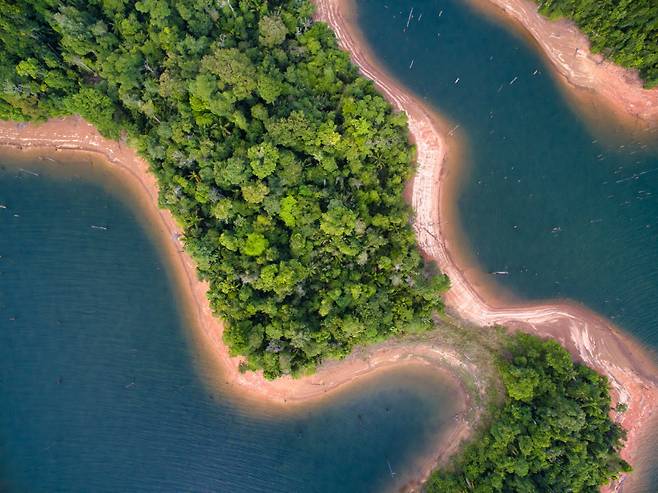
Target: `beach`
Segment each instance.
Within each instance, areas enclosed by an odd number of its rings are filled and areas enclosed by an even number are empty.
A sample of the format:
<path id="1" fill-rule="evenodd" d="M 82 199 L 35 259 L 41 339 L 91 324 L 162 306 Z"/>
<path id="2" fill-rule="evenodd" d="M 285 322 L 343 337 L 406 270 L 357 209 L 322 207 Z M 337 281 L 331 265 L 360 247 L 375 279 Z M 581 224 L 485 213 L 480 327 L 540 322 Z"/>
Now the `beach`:
<path id="1" fill-rule="evenodd" d="M 453 216 L 455 184 L 459 177 L 460 138 L 456 128 L 429 109 L 381 69 L 368 49 L 351 17 L 351 4 L 337 0 L 317 0 L 317 18 L 329 23 L 336 33 L 342 48 L 348 51 L 365 76 L 371 79 L 397 109 L 407 113 L 411 136 L 417 148 L 417 167 L 409 196 L 416 215 L 414 225 L 422 255 L 435 261 L 451 280 L 451 288 L 445 297 L 448 310 L 457 317 L 484 327 L 499 324 L 557 339 L 567 347 L 575 358 L 590 365 L 610 378 L 614 402 L 626 402 L 629 410 L 615 417 L 629 433 L 622 456 L 632 462 L 642 438 L 644 429 L 658 406 L 658 383 L 654 360 L 640 346 L 606 320 L 577 304 L 566 302 L 514 304 L 492 292 L 493 287 L 482 288 L 485 284 L 478 271 L 456 254 L 462 250 Z M 194 263 L 179 240 L 180 229 L 169 212 L 157 208 L 158 187 L 155 178 L 148 170 L 148 165 L 125 144 L 105 139 L 90 125 L 76 116 L 37 124 L 0 123 L 0 145 L 47 154 L 68 151 L 92 153 L 102 158 L 136 188 L 144 199 L 144 212 L 157 230 L 169 261 L 173 268 L 195 329 L 194 339 L 216 366 L 216 384 L 233 391 L 254 403 L 278 406 L 282 409 L 315 404 L 365 377 L 382 370 L 405 365 L 432 366 L 460 387 L 458 375 L 465 373 L 477 374 L 477 366 L 448 346 L 424 341 L 394 341 L 358 350 L 346 360 L 326 362 L 314 375 L 297 379 L 286 377 L 273 381 L 264 380 L 261 373 L 241 373 L 238 369 L 240 359 L 231 357 L 222 339 L 222 323 L 213 314 L 206 298 L 207 284 L 198 280 Z M 471 433 L 471 424 L 463 417 L 440 440 L 432 457 L 424 458 L 424 478 L 437 463 L 443 463 Z M 473 403 L 463 388 L 460 393 L 463 415 Z M 658 104 L 640 112 L 658 118 Z"/>
<path id="2" fill-rule="evenodd" d="M 185 315 L 193 332 L 190 336 L 207 367 L 204 375 L 212 386 L 233 393 L 247 406 L 266 406 L 270 412 L 291 412 L 303 407 L 319 405 L 343 391 L 381 372 L 402 367 L 430 367 L 441 374 L 446 382 L 456 388 L 455 398 L 460 401 L 454 425 L 438 438 L 432 456 L 419 458 L 422 479 L 427 477 L 436 464 L 446 461 L 472 433 L 471 422 L 464 417 L 473 414 L 473 402 L 458 376 L 463 374 L 478 375 L 479 368 L 472 362 L 467 361 L 451 347 L 437 340 L 417 342 L 406 340 L 396 340 L 359 349 L 343 361 L 328 361 L 313 375 L 296 379 L 285 376 L 273 381 L 264 379 L 261 372 L 240 373 L 239 368 L 240 358 L 231 357 L 222 337 L 223 328 L 221 319 L 213 315 L 206 295 L 208 284 L 197 279 L 195 262 L 185 251 L 179 238 L 181 230 L 169 211 L 157 208 L 158 189 L 156 179 L 149 169 L 148 164 L 124 143 L 104 139 L 93 126 L 78 117 L 68 117 L 39 124 L 8 122 L 0 122 L 0 146 L 47 158 L 45 162 L 57 163 L 66 153 L 87 154 L 99 158 L 124 181 L 127 187 L 132 187 L 141 209 L 154 233 L 175 279 L 178 294 L 182 297 Z M 487 390 L 483 385 L 479 390 L 483 399 Z"/>

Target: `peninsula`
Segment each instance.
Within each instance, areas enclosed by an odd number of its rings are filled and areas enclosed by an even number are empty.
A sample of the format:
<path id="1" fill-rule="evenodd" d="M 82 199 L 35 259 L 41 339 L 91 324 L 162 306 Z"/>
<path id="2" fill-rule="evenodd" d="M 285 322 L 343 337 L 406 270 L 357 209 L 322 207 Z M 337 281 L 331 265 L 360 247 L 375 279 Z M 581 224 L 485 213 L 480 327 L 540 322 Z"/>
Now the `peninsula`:
<path id="1" fill-rule="evenodd" d="M 349 3 L 318 0 L 316 18 L 329 24 L 354 63 L 399 112 L 392 111 L 335 47 L 332 35 L 321 23 L 311 24 L 309 3 L 289 2 L 273 13 L 264 1 L 255 14 L 243 3 L 194 12 L 138 3 L 152 30 L 173 26 L 180 34 L 183 25 L 218 39 L 190 41 L 183 50 L 206 55 L 193 68 L 186 65 L 183 52 L 171 57 L 162 49 L 174 40 L 148 38 L 152 52 L 122 52 L 121 39 L 144 44 L 135 28 L 112 34 L 115 46 L 105 48 L 115 59 L 112 68 L 102 65 L 94 36 L 107 35 L 108 24 L 101 20 L 86 28 L 84 23 L 110 15 L 138 19 L 127 12 L 81 12 L 68 5 L 50 26 L 61 38 L 66 73 L 60 73 L 49 49 L 33 54 L 16 64 L 16 73 L 36 92 L 24 94 L 23 89 L 4 99 L 3 117 L 17 119 L 50 119 L 46 124 L 7 122 L 0 124 L 0 145 L 46 152 L 73 150 L 99 154 L 140 189 L 156 220 L 196 316 L 200 337 L 217 359 L 223 382 L 257 400 L 268 400 L 284 406 L 307 403 L 378 369 L 405 364 L 431 365 L 457 379 L 482 371 L 448 339 L 422 337 L 433 325 L 432 313 L 448 311 L 442 322 L 458 327 L 460 318 L 494 332 L 490 326 L 502 325 L 562 342 L 576 359 L 606 376 L 611 383 L 613 416 L 629 434 L 621 456 L 631 462 L 657 404 L 658 390 L 654 362 L 630 339 L 605 320 L 580 307 L 563 302 L 511 307 L 475 290 L 454 249 L 449 229 L 450 187 L 458 171 L 445 168 L 446 156 L 458 153 L 458 139 L 450 136 L 449 125 L 391 78 L 377 64 L 350 18 Z M 482 413 L 477 411 L 471 421 L 463 420 L 442 441 L 452 445 L 428 460 L 427 472 L 457 449 L 461 439 L 470 435 Z M 414 236 L 401 198 L 411 159 L 406 141 L 406 124 L 416 147 L 411 197 Z M 311 91 L 298 107 L 273 109 L 276 102 L 300 88 Z M 597 480 L 613 478 L 626 469 L 621 461 L 612 460 L 596 474 Z M 464 397 L 464 412 L 493 389 L 484 386 Z M 235 40 L 217 32 L 205 20 L 208 16 L 229 26 Z M 605 453 L 614 458 L 622 437 L 613 431 Z M 333 100 L 318 101 L 315 92 L 337 94 Z M 357 356 L 347 356 L 354 348 L 376 341 Z M 56 77 L 75 77 L 75 90 Z M 72 112 L 94 123 L 94 127 L 79 117 L 51 118 Z M 189 89 L 182 90 L 178 78 L 189 78 Z M 333 74 L 317 69 L 324 64 L 334 68 Z M 406 334 L 405 338 L 383 343 L 383 339 Z M 642 118 L 652 119 L 651 110 L 642 109 Z M 514 384 L 503 377 L 509 394 Z M 170 209 L 173 214 L 156 208 L 157 203 Z M 262 52 L 248 46 L 256 41 Z M 413 249 L 416 242 L 425 260 Z M 228 321 L 226 328 L 214 314 Z M 445 275 L 434 272 L 434 262 Z"/>

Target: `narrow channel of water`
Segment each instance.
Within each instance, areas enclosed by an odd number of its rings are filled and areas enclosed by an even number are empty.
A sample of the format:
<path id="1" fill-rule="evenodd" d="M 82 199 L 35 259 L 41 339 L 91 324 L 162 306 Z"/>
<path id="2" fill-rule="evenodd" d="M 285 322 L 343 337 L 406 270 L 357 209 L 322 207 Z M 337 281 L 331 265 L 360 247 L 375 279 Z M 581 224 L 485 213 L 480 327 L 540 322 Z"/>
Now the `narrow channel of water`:
<path id="1" fill-rule="evenodd" d="M 467 173 L 458 194 L 458 220 L 466 238 L 467 248 L 488 278 L 519 299 L 568 298 L 582 303 L 616 322 L 654 350 L 658 349 L 658 143 L 655 136 L 629 137 L 615 127 L 615 123 L 598 122 L 596 132 L 567 101 L 554 76 L 534 46 L 515 29 L 498 24 L 470 7 L 464 0 L 357 0 L 355 14 L 364 36 L 376 56 L 391 74 L 459 127 L 467 142 Z M 655 491 L 658 486 L 658 464 L 654 464 L 652 484 L 646 491 Z M 655 447 L 647 456 L 657 456 Z"/>
<path id="2" fill-rule="evenodd" d="M 566 101 L 549 69 L 533 47 L 524 39 L 472 10 L 464 0 L 357 0 L 359 24 L 376 55 L 397 78 L 461 128 L 467 140 L 470 172 L 459 195 L 459 220 L 483 270 L 494 276 L 497 282 L 520 297 L 535 299 L 565 297 L 580 301 L 607 316 L 655 348 L 658 344 L 658 142 L 639 141 L 617 134 L 613 147 L 600 136 L 594 134 Z M 411 7 L 415 10 L 407 28 Z"/>
<path id="3" fill-rule="evenodd" d="M 77 164 L 23 161 L 5 155 L 0 160 L 0 252 L 0 489 L 3 493 L 104 492 L 333 492 L 340 491 L 373 492 L 396 488 L 415 474 L 419 458 L 428 453 L 442 430 L 451 425 L 456 405 L 455 392 L 427 370 L 409 369 L 385 372 L 319 406 L 286 414 L 262 408 L 248 408 L 206 384 L 198 371 L 201 356 L 190 340 L 169 275 L 146 221 L 124 184 L 89 159 Z"/>

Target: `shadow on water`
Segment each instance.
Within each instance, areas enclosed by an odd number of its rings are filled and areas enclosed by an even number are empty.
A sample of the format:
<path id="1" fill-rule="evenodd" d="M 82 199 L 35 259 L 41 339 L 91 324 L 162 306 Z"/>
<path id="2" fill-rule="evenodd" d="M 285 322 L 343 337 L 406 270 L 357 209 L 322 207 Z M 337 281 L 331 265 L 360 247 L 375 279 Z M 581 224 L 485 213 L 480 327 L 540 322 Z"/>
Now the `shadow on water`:
<path id="1" fill-rule="evenodd" d="M 0 284 L 0 491 L 17 492 L 90 491 L 290 492 L 375 491 L 397 487 L 417 471 L 419 457 L 429 454 L 440 433 L 451 423 L 456 403 L 454 390 L 427 370 L 412 368 L 386 372 L 362 382 L 324 404 L 286 414 L 245 406 L 233 395 L 209 389 L 197 371 L 204 370 L 198 349 L 190 342 L 169 276 L 146 218 L 140 214 L 134 198 L 111 172 L 85 158 L 80 163 L 18 162 L 7 153 L 0 161 L 0 202 Z"/>

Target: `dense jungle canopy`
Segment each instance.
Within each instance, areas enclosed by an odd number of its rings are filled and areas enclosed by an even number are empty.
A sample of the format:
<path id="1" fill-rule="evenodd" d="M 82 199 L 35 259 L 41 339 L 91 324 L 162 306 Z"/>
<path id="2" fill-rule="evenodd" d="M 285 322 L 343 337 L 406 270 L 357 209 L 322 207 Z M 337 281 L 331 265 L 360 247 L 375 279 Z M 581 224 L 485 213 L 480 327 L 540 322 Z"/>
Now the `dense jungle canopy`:
<path id="1" fill-rule="evenodd" d="M 609 418 L 610 402 L 607 379 L 585 366 L 573 363 L 568 352 L 555 341 L 544 341 L 524 333 L 512 336 L 500 362 L 500 370 L 507 395 L 503 406 L 494 412 L 491 425 L 480 438 L 467 447 L 453 470 L 437 470 L 427 483 L 428 493 L 477 493 L 512 492 L 525 493 L 546 492 L 597 493 L 600 487 L 631 467 L 618 456 L 626 433 Z"/>
<path id="2" fill-rule="evenodd" d="M 412 169 L 413 148 L 408 141 L 405 114 L 395 113 L 369 81 L 358 75 L 347 54 L 338 49 L 334 35 L 325 24 L 312 22 L 312 4 L 303 0 L 188 0 L 0 1 L 0 118 L 31 121 L 76 113 L 93 123 L 106 137 L 125 137 L 149 162 L 160 183 L 160 204 L 172 211 L 183 228 L 185 245 L 198 264 L 199 276 L 210 282 L 210 305 L 226 322 L 225 339 L 234 354 L 246 356 L 245 369 L 263 368 L 267 377 L 313 369 L 322 359 L 346 356 L 355 345 L 432 327 L 431 314 L 442 307 L 440 295 L 448 280 L 423 263 L 417 250 L 403 191 Z"/>

